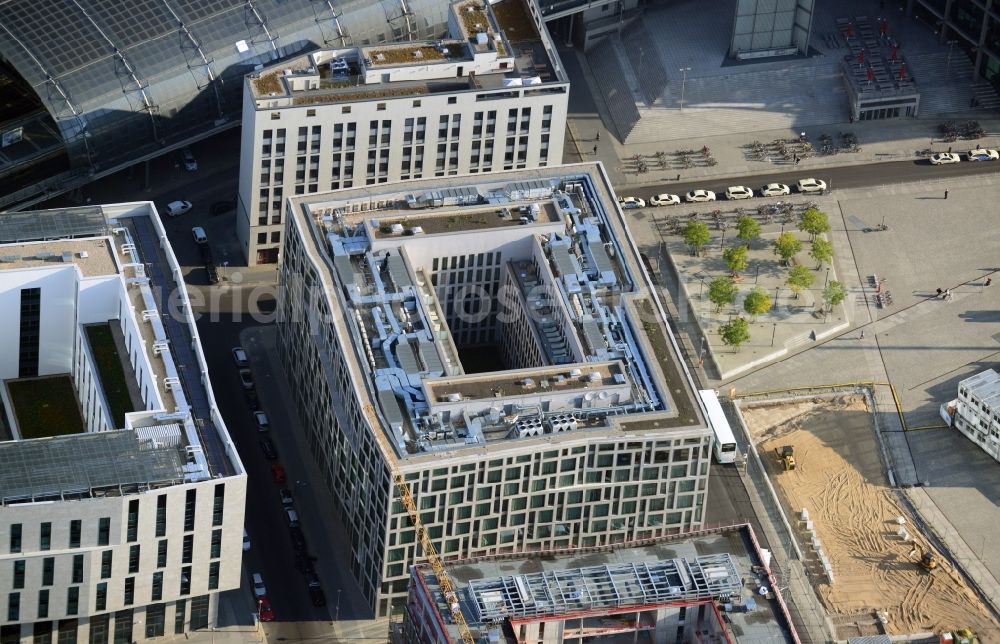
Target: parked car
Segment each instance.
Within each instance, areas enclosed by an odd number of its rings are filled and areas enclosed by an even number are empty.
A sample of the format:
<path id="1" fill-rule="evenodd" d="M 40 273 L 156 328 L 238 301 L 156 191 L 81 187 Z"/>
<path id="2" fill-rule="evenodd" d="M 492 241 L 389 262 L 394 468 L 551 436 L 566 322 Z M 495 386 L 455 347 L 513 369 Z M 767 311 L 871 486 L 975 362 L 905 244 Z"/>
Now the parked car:
<path id="1" fill-rule="evenodd" d="M 255 411 L 259 409 L 259 401 L 256 392 L 252 389 L 248 390 L 244 390 L 244 393 L 247 404 L 250 409 Z"/>
<path id="2" fill-rule="evenodd" d="M 619 199 L 619 204 L 622 209 L 629 209 L 644 208 L 646 205 L 645 201 L 640 198 L 634 197 L 624 197 Z"/>
<path id="3" fill-rule="evenodd" d="M 826 184 L 824 181 L 813 178 L 806 178 L 798 181 L 797 188 L 800 193 L 809 193 L 824 192 L 826 189 Z"/>
<path id="4" fill-rule="evenodd" d="M 275 484 L 280 485 L 284 485 L 286 482 L 286 474 L 284 469 L 282 465 L 276 463 L 271 465 L 272 477 Z"/>
<path id="5" fill-rule="evenodd" d="M 243 537 L 242 548 L 244 552 L 250 550 L 251 544 L 250 538 L 248 533 L 245 528 L 243 531 Z"/>
<path id="6" fill-rule="evenodd" d="M 689 192 L 685 195 L 685 200 L 688 202 L 709 202 L 717 200 L 714 192 L 707 190 L 697 189 Z"/>
<path id="7" fill-rule="evenodd" d="M 241 368 L 246 367 L 249 365 L 248 358 L 245 351 L 242 347 L 237 346 L 232 348 L 231 350 L 236 366 Z"/>
<path id="8" fill-rule="evenodd" d="M 199 242 L 198 247 L 199 252 L 202 262 L 207 266 L 211 265 L 214 266 L 214 258 L 210 247 L 207 243 L 207 236 L 206 238 L 206 242 Z"/>
<path id="9" fill-rule="evenodd" d="M 191 172 L 197 171 L 198 167 L 198 163 L 190 149 L 186 148 L 181 151 L 182 160 L 186 171 Z"/>
<path id="10" fill-rule="evenodd" d="M 291 507 L 294 505 L 294 501 L 293 496 L 289 489 L 283 487 L 280 491 L 280 495 L 283 506 L 287 507 Z"/>
<path id="11" fill-rule="evenodd" d="M 289 527 L 292 528 L 299 527 L 299 519 L 297 513 L 294 509 L 289 508 L 285 508 L 285 512 Z"/>
<path id="12" fill-rule="evenodd" d="M 790 195 L 790 189 L 787 185 L 779 183 L 769 183 L 761 188 L 761 195 L 764 197 L 781 196 Z"/>
<path id="13" fill-rule="evenodd" d="M 753 198 L 754 194 L 751 188 L 744 186 L 729 186 L 726 191 L 726 198 L 729 200 L 739 200 Z"/>
<path id="14" fill-rule="evenodd" d="M 649 201 L 650 205 L 654 206 L 677 205 L 681 203 L 680 196 L 666 193 L 652 196 Z"/>
<path id="15" fill-rule="evenodd" d="M 261 622 L 269 622 L 274 621 L 275 617 L 270 601 L 265 597 L 258 599 L 258 617 Z"/>
<path id="16" fill-rule="evenodd" d="M 191 229 L 193 237 L 196 243 L 202 245 L 207 245 L 208 242 L 207 235 L 203 227 L 197 226 Z"/>
<path id="17" fill-rule="evenodd" d="M 252 373 L 249 368 L 241 368 L 239 371 L 239 377 L 243 388 L 248 390 L 253 389 L 255 385 Z"/>
<path id="18" fill-rule="evenodd" d="M 253 591 L 255 598 L 259 599 L 266 598 L 266 588 L 260 573 L 253 573 L 251 577 Z"/>
<path id="19" fill-rule="evenodd" d="M 943 153 L 939 153 L 935 154 L 930 157 L 930 163 L 933 165 L 941 165 L 959 163 L 961 159 L 960 155 L 956 153 L 950 153 L 947 152 Z"/>
<path id="20" fill-rule="evenodd" d="M 981 149 L 971 150 L 966 154 L 969 161 L 983 161 L 996 160 L 1000 159 L 1000 152 L 993 150 L 979 148 Z"/>
<path id="21" fill-rule="evenodd" d="M 206 264 L 205 269 L 208 283 L 212 285 L 219 283 L 220 279 L 218 272 L 214 264 Z"/>
<path id="22" fill-rule="evenodd" d="M 293 527 L 289 529 L 290 536 L 293 546 L 297 551 L 304 551 L 306 548 L 306 544 L 303 532 L 300 527 Z"/>
<path id="23" fill-rule="evenodd" d="M 252 413 L 259 432 L 265 432 L 269 430 L 269 420 L 265 412 L 260 411 L 256 411 Z"/>
<path id="24" fill-rule="evenodd" d="M 189 201 L 183 200 L 179 200 L 168 203 L 166 207 L 166 214 L 171 217 L 180 216 L 190 211 L 194 205 Z"/>
<path id="25" fill-rule="evenodd" d="M 272 441 L 268 438 L 263 438 L 258 442 L 265 456 L 269 460 L 276 460 L 278 456 L 276 449 Z"/>

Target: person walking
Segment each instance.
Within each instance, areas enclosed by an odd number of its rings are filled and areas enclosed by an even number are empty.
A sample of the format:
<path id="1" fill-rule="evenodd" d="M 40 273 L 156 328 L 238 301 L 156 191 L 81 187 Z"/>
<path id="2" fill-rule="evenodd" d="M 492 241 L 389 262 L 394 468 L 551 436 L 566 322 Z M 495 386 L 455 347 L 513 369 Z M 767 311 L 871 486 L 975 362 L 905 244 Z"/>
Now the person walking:
<path id="1" fill-rule="evenodd" d="M 865 338 L 865 331 L 866 330 L 862 329 L 860 335 L 859 340 L 864 340 Z"/>
<path id="2" fill-rule="evenodd" d="M 990 276 L 986 278 L 985 283 L 984 283 L 987 287 L 991 285 L 992 281 L 992 277 Z"/>
<path id="3" fill-rule="evenodd" d="M 595 144 L 593 147 L 593 154 L 596 155 L 598 150 L 598 146 Z M 947 196 L 946 197 L 947 199 Z"/>
<path id="4" fill-rule="evenodd" d="M 936 291 L 936 297 L 939 298 L 942 296 L 944 291 L 940 288 L 937 288 Z"/>
<path id="5" fill-rule="evenodd" d="M 944 195 L 944 199 L 947 200 L 949 196 L 949 190 L 945 190 Z M 596 145 L 595 147 L 595 155 L 596 153 Z"/>
<path id="6" fill-rule="evenodd" d="M 596 134 L 595 140 L 599 142 L 600 140 L 600 134 L 599 130 Z"/>

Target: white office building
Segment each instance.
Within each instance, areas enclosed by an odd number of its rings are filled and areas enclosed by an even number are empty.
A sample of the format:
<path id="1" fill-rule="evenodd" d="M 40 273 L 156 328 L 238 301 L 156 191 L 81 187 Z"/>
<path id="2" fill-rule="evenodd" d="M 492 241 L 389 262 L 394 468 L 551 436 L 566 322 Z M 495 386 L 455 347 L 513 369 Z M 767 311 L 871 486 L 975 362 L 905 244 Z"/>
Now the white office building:
<path id="1" fill-rule="evenodd" d="M 0 389 L 0 639 L 5 642 L 131 642 L 211 628 L 214 623 L 219 592 L 239 587 L 246 481 L 244 470 L 214 401 L 207 368 L 179 266 L 151 202 L 5 214 L 0 220 Z"/>
<path id="2" fill-rule="evenodd" d="M 962 432 L 965 436 L 995 459 L 1000 461 L 1000 375 L 994 369 L 989 369 L 959 382 L 959 397 L 951 403 L 951 418 L 953 426 Z"/>
<path id="3" fill-rule="evenodd" d="M 404 478 L 432 542 L 445 560 L 634 542 L 699 527 L 703 523 L 712 438 L 661 309 L 603 169 L 595 163 L 351 188 L 288 200 L 286 236 L 279 273 L 278 333 L 284 364 L 311 447 L 351 538 L 352 571 L 369 603 L 383 616 L 406 599 L 409 565 L 423 556 L 395 476 Z"/>
<path id="4" fill-rule="evenodd" d="M 245 79 L 237 228 L 248 265 L 277 262 L 283 228 L 283 199 L 292 196 L 424 178 L 540 167 L 561 163 L 569 83 L 534 4 L 529 0 L 502 0 L 492 4 L 478 0 L 463 0 L 450 5 L 448 35 L 441 40 L 375 44 L 318 51 L 255 73 Z"/>

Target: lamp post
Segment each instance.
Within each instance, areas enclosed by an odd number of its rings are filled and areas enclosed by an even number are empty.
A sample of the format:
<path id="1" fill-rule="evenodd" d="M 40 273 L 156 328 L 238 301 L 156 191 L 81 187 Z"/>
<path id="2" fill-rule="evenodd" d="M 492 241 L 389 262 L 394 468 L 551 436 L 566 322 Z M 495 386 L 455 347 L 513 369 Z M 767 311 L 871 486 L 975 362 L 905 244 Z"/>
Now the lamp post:
<path id="1" fill-rule="evenodd" d="M 948 40 L 949 47 L 948 54 L 946 61 L 946 75 L 945 79 L 948 80 L 950 76 L 950 66 L 952 55 L 953 48 L 957 41 L 955 40 Z"/>
<path id="2" fill-rule="evenodd" d="M 690 67 L 680 68 L 679 70 L 682 74 L 682 86 L 680 100 L 680 111 L 683 111 L 684 98 L 686 82 L 686 75 L 688 71 L 692 71 Z"/>
<path id="3" fill-rule="evenodd" d="M 339 621 L 340 600 L 341 596 L 341 589 L 338 588 L 337 593 L 336 605 L 335 614 L 335 621 Z"/>

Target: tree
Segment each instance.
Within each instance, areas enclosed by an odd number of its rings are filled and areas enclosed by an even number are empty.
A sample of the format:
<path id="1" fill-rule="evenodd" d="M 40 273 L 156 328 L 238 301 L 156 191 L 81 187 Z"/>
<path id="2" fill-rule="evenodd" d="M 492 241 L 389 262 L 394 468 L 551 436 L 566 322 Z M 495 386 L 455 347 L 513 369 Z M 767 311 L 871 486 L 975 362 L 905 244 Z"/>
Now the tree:
<path id="1" fill-rule="evenodd" d="M 818 237 L 813 240 L 810 252 L 810 256 L 818 262 L 816 269 L 818 270 L 824 262 L 828 263 L 832 262 L 833 250 L 832 242 L 822 237 Z"/>
<path id="2" fill-rule="evenodd" d="M 813 240 L 820 234 L 824 233 L 830 230 L 828 216 L 824 213 L 814 208 L 808 208 L 801 216 L 798 226 L 799 230 L 810 234 L 810 239 Z"/>
<path id="3" fill-rule="evenodd" d="M 752 246 L 753 241 L 759 237 L 761 233 L 761 228 L 758 222 L 752 217 L 744 215 L 739 217 L 736 224 L 737 232 L 737 237 L 745 242 L 748 247 Z"/>
<path id="4" fill-rule="evenodd" d="M 830 281 L 823 290 L 822 295 L 824 303 L 825 311 L 827 307 L 831 310 L 835 306 L 843 302 L 847 295 L 847 291 L 844 285 L 838 281 Z"/>
<path id="5" fill-rule="evenodd" d="M 786 283 L 795 294 L 796 300 L 801 291 L 810 287 L 815 279 L 814 273 L 805 266 L 795 266 L 790 270 Z"/>
<path id="6" fill-rule="evenodd" d="M 745 297 L 743 305 L 745 311 L 754 319 L 759 315 L 765 313 L 771 309 L 772 305 L 772 301 L 767 292 L 759 287 L 754 287 Z"/>
<path id="7" fill-rule="evenodd" d="M 738 288 L 732 278 L 725 276 L 721 276 L 712 280 L 709 286 L 709 300 L 716 305 L 716 312 L 720 311 L 723 306 L 731 304 L 734 302 L 738 293 Z"/>
<path id="8" fill-rule="evenodd" d="M 740 272 L 745 269 L 748 263 L 748 250 L 746 246 L 740 245 L 730 247 L 724 250 L 723 257 L 734 278 L 738 277 Z"/>
<path id="9" fill-rule="evenodd" d="M 788 265 L 789 261 L 801 250 L 801 243 L 792 232 L 782 232 L 773 244 L 775 254 L 780 256 L 783 265 Z"/>
<path id="10" fill-rule="evenodd" d="M 710 232 L 706 223 L 695 220 L 691 220 L 685 226 L 683 232 L 683 237 L 686 244 L 692 247 L 693 253 L 697 257 L 700 253 L 701 249 L 709 243 L 710 239 Z"/>
<path id="11" fill-rule="evenodd" d="M 746 320 L 741 317 L 736 317 L 728 323 L 721 326 L 720 329 L 722 340 L 725 344 L 734 348 L 734 352 L 738 351 L 740 346 L 748 341 L 750 337 L 749 326 Z"/>

